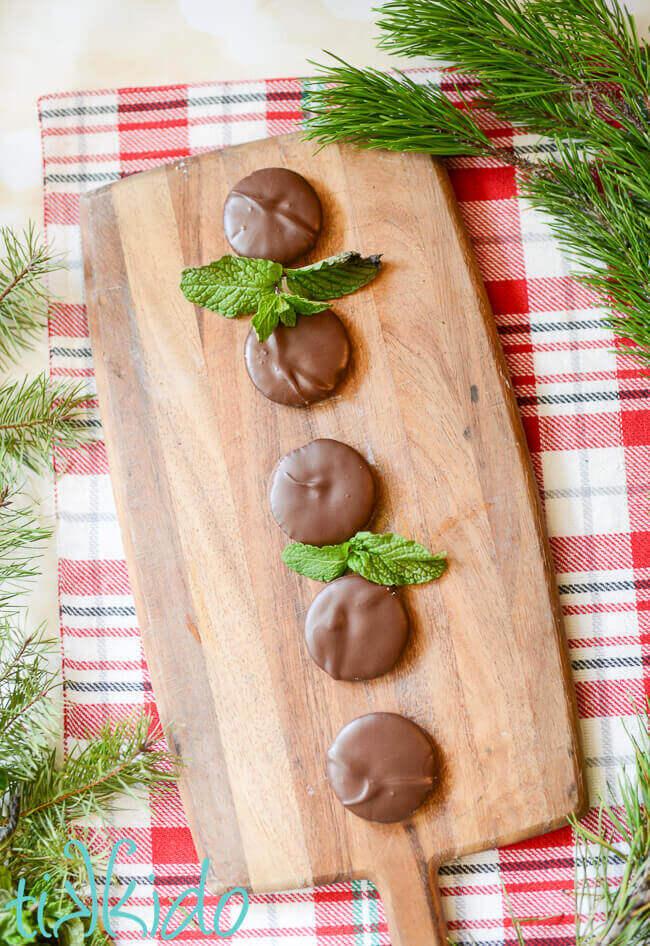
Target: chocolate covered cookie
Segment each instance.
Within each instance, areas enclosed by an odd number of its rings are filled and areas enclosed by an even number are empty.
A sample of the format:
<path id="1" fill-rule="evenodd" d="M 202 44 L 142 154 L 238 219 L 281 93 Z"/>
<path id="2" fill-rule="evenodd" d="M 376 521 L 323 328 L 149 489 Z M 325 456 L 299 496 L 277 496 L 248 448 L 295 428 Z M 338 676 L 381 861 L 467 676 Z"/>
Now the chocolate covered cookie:
<path id="1" fill-rule="evenodd" d="M 334 679 L 350 681 L 375 678 L 389 671 L 399 659 L 407 640 L 409 627 L 407 613 L 395 590 L 369 581 L 356 574 L 349 574 L 327 585 L 314 599 L 308 611 L 305 624 L 305 636 L 308 649 L 314 661 Z"/>
<path id="2" fill-rule="evenodd" d="M 260 343 L 254 330 L 250 331 L 245 344 L 245 361 L 248 373 L 253 383 L 264 396 L 277 403 L 300 407 L 319 401 L 331 395 L 346 374 L 350 358 L 350 342 L 344 326 L 330 309 L 313 315 L 299 316 L 294 328 L 279 324 L 265 342 Z"/>
<path id="3" fill-rule="evenodd" d="M 268 259 L 281 263 L 289 263 L 308 252 L 316 243 L 322 224 L 322 210 L 319 198 L 310 183 L 298 173 L 284 168 L 265 168 L 256 171 L 239 181 L 228 194 L 224 205 L 223 224 L 226 237 L 235 252 L 241 256 Z"/>
<path id="4" fill-rule="evenodd" d="M 372 713 L 353 720 L 340 731 L 328 752 L 327 761 L 328 778 L 332 788 L 343 805 L 359 817 L 376 822 L 395 822 L 408 818 L 426 799 L 432 790 L 436 779 L 436 756 L 432 741 L 419 726 L 403 716 L 390 713 Z"/>
<path id="5" fill-rule="evenodd" d="M 270 491 L 270 504 L 274 518 L 283 531 L 297 541 L 318 546 L 337 544 L 345 541 L 366 525 L 372 513 L 375 501 L 375 483 L 370 467 L 364 458 L 350 446 L 331 439 L 317 439 L 289 453 L 279 462 L 273 474 Z"/>

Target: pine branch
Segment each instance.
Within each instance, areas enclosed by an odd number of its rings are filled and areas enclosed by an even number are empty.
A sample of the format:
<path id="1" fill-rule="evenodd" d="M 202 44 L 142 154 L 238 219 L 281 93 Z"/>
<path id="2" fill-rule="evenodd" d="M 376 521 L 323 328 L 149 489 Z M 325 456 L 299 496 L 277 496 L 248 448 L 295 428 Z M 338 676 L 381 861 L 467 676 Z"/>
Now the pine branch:
<path id="1" fill-rule="evenodd" d="M 57 447 L 76 447 L 84 440 L 88 424 L 87 413 L 84 409 L 88 399 L 84 384 L 64 381 L 50 382 L 44 373 L 31 380 L 10 382 L 0 387 L 0 469 L 5 475 L 12 476 L 23 465 L 35 471 L 41 471 L 51 466 L 53 449 Z"/>
<path id="2" fill-rule="evenodd" d="M 49 885 L 53 890 L 69 878 L 75 887 L 84 879 L 85 871 L 82 860 L 69 862 L 63 856 L 63 849 L 70 836 L 70 822 L 77 822 L 80 839 L 90 848 L 97 865 L 104 863 L 106 852 L 103 835 L 93 824 L 97 818 L 103 820 L 108 813 L 121 807 L 125 795 L 138 798 L 151 789 L 159 790 L 177 777 L 176 764 L 171 755 L 153 749 L 161 734 L 151 729 L 151 720 L 145 713 L 113 724 L 108 724 L 83 747 L 77 746 L 58 768 L 54 749 L 42 754 L 34 777 L 23 789 L 21 814 L 18 828 L 11 840 L 11 857 L 16 858 L 29 886 L 37 889 L 42 883 L 45 869 L 50 875 Z"/>
<path id="3" fill-rule="evenodd" d="M 434 85 L 418 85 L 406 75 L 394 76 L 371 69 L 360 70 L 346 63 L 337 56 L 330 54 L 338 65 L 320 66 L 320 74 L 315 83 L 309 86 L 304 107 L 308 115 L 307 137 L 324 144 L 337 140 L 353 142 L 363 148 L 385 148 L 397 151 L 429 151 L 433 140 L 438 155 L 483 154 L 490 146 L 490 140 L 469 112 L 457 109 Z"/>
<path id="4" fill-rule="evenodd" d="M 0 621 L 0 940 L 13 943 L 41 942 L 32 908 L 23 911 L 28 939 L 17 930 L 15 916 L 2 909 L 15 891 L 15 881 L 23 877 L 32 896 L 46 889 L 51 895 L 43 919 L 48 930 L 71 908 L 65 885 L 68 880 L 80 894 L 85 887 L 86 869 L 81 853 L 65 851 L 73 830 L 84 840 L 96 868 L 105 864 L 107 850 L 103 833 L 92 824 L 118 806 L 125 794 L 145 793 L 176 777 L 175 761 L 167 754 L 153 751 L 158 734 L 150 731 L 150 719 L 144 714 L 105 728 L 72 751 L 60 766 L 54 748 L 57 717 L 53 692 L 61 685 L 47 658 L 51 647 L 41 629 L 26 637 L 10 624 L 7 607 L 24 588 L 24 583 L 37 574 L 36 559 L 51 530 L 41 527 L 33 508 L 21 502 L 16 477 L 22 465 L 39 472 L 51 465 L 56 447 L 78 447 L 92 422 L 85 411 L 89 396 L 82 383 L 49 382 L 44 373 L 31 380 L 0 385 L 0 608 L 5 609 Z M 21 240 L 8 229 L 0 230 L 5 259 L 0 262 L 0 369 L 31 343 L 46 322 L 49 296 L 41 278 L 61 266 L 61 261 L 41 242 L 30 224 Z M 58 935 L 59 946 L 88 941 L 93 946 L 107 946 L 109 939 L 100 928 L 86 941 L 82 922 L 78 919 L 67 922 Z"/>
<path id="5" fill-rule="evenodd" d="M 152 727 L 150 718 L 143 713 L 104 727 L 72 750 L 62 764 L 58 764 L 52 743 L 56 728 L 56 706 L 50 698 L 59 685 L 57 673 L 50 669 L 48 657 L 53 645 L 40 631 L 25 638 L 5 620 L 0 625 L 0 787 L 12 797 L 20 795 L 21 805 L 18 826 L 4 851 L 5 862 L 15 859 L 19 863 L 21 875 L 35 885 L 46 870 L 51 874 L 50 886 L 53 890 L 68 874 L 82 877 L 83 861 L 67 863 L 62 851 L 70 837 L 70 822 L 82 822 L 79 827 L 99 858 L 103 855 L 95 842 L 99 837 L 92 823 L 118 807 L 126 795 L 134 797 L 155 787 L 159 789 L 176 778 L 176 762 L 170 755 L 154 747 L 161 734 Z M 0 821 L 0 829 L 9 822 L 10 816 L 6 810 Z"/>
<path id="6" fill-rule="evenodd" d="M 619 8 L 602 0 L 535 0 L 523 6 L 515 0 L 388 0 L 381 8 L 380 26 L 385 33 L 379 45 L 404 55 L 422 55 L 459 62 L 464 70 L 478 76 L 485 94 L 484 103 L 520 126 L 539 133 L 589 141 L 592 117 L 596 114 L 631 125 L 644 135 L 650 130 L 646 99 L 650 91 L 648 64 L 631 18 Z"/>
<path id="7" fill-rule="evenodd" d="M 548 166 L 549 173 L 545 176 L 531 175 L 524 179 L 522 189 L 534 204 L 550 216 L 550 227 L 560 243 L 581 265 L 581 271 L 576 278 L 602 296 L 604 303 L 615 310 L 602 321 L 615 332 L 632 343 L 627 351 L 650 364 L 650 259 L 648 255 L 650 244 L 650 215 L 639 212 L 639 203 L 629 189 L 622 188 L 619 173 L 601 162 L 594 165 L 573 144 L 558 144 L 558 162 Z"/>
<path id="8" fill-rule="evenodd" d="M 155 743 L 161 738 L 161 732 L 152 729 L 151 719 L 144 713 L 113 724 L 108 724 L 84 747 L 76 746 L 59 769 L 43 772 L 41 780 L 36 780 L 23 800 L 23 819 L 34 819 L 55 809 L 63 814 L 66 820 L 89 819 L 112 810 L 118 796 L 133 795 L 135 787 L 140 791 L 152 784 L 172 781 L 175 776 L 170 756 L 154 750 Z"/>
<path id="9" fill-rule="evenodd" d="M 12 490 L 7 483 L 0 491 L 0 610 L 5 610 L 25 589 L 26 583 L 39 575 L 38 562 L 42 553 L 43 545 L 52 534 L 51 529 L 41 525 L 31 505 L 25 505 L 17 489 Z"/>
<path id="10" fill-rule="evenodd" d="M 404 74 L 387 74 L 371 69 L 359 70 L 333 54 L 329 54 L 339 65 L 319 66 L 320 74 L 309 87 L 303 108 L 308 117 L 305 138 L 318 141 L 322 146 L 335 141 L 347 141 L 365 149 L 381 149 L 432 153 L 442 157 L 463 155 L 488 156 L 513 164 L 523 171 L 543 173 L 541 165 L 522 157 L 514 148 L 496 145 L 476 122 L 469 110 L 456 108 L 437 86 L 418 84 Z"/>
<path id="11" fill-rule="evenodd" d="M 619 780 L 617 796 L 622 800 L 617 805 L 602 803 L 599 814 L 598 830 L 595 835 L 574 820 L 573 826 L 577 841 L 576 862 L 576 946 L 642 946 L 650 940 L 650 738 L 648 732 L 648 718 L 645 713 L 638 716 L 638 735 L 630 735 L 634 752 L 634 763 L 631 772 L 624 771 Z M 612 859 L 622 871 L 622 882 L 614 881 L 610 874 Z M 613 859 L 610 850 L 614 847 L 622 850 Z"/>
<path id="12" fill-rule="evenodd" d="M 650 939 L 650 754 L 648 704 L 645 711 L 637 714 L 638 735 L 629 734 L 634 752 L 634 763 L 629 772 L 624 770 L 619 780 L 618 791 L 607 789 L 612 798 L 618 796 L 614 803 L 601 802 L 596 826 L 592 831 L 575 819 L 570 819 L 576 841 L 575 864 L 575 946 L 646 946 Z M 539 922 L 539 918 L 515 916 L 505 886 L 503 894 L 519 946 L 526 946 L 524 924 Z M 612 876 L 611 866 L 616 867 L 616 877 Z"/>
<path id="13" fill-rule="evenodd" d="M 22 791 L 22 786 L 30 782 L 38 773 L 41 757 L 55 731 L 55 708 L 49 697 L 59 685 L 57 675 L 49 666 L 48 651 L 53 644 L 45 636 L 42 627 L 32 634 L 25 636 L 6 619 L 0 619 L 0 783 L 3 778 L 13 791 Z"/>
<path id="14" fill-rule="evenodd" d="M 31 348 L 36 337 L 47 321 L 49 295 L 43 283 L 43 276 L 62 268 L 63 264 L 62 257 L 52 253 L 50 246 L 42 241 L 36 232 L 34 225 L 30 223 L 20 238 L 9 228 L 0 228 L 0 370 L 10 362 L 14 361 L 22 350 Z"/>
<path id="15" fill-rule="evenodd" d="M 25 877 L 27 889 L 34 893 L 46 890 L 64 897 L 63 886 L 68 879 L 79 892 L 86 878 L 85 866 L 79 851 L 67 857 L 64 849 L 71 836 L 71 826 L 88 849 L 94 866 L 99 869 L 106 863 L 107 839 L 99 824 L 129 796 L 142 800 L 150 790 L 161 790 L 178 775 L 175 759 L 155 746 L 161 736 L 145 713 L 106 726 L 72 749 L 67 758 L 59 765 L 53 744 L 56 716 L 52 694 L 58 683 L 56 674 L 49 669 L 48 655 L 53 645 L 40 632 L 25 639 L 5 621 L 0 628 L 0 796 L 21 800 L 15 826 L 6 803 L 0 819 L 0 840 L 2 859 L 14 878 Z"/>
<path id="16" fill-rule="evenodd" d="M 522 171 L 522 191 L 549 217 L 556 237 L 582 267 L 575 277 L 603 296 L 603 306 L 614 309 L 604 323 L 630 344 L 621 348 L 647 367 L 650 363 L 650 157 L 650 52 L 647 44 L 639 41 L 632 17 L 608 0 L 532 0 L 522 6 L 514 0 L 387 0 L 381 9 L 384 46 L 407 55 L 426 55 L 455 60 L 462 72 L 479 76 L 483 93 L 471 102 L 472 109 L 490 108 L 520 127 L 550 136 L 551 159 L 531 160 L 485 135 L 464 103 L 456 109 L 437 88 L 423 87 L 407 79 L 355 68 L 338 59 L 333 66 L 323 66 L 316 86 L 308 92 L 306 136 L 322 143 L 341 140 L 352 141 L 363 147 L 425 152 L 441 156 L 484 155 L 511 163 Z"/>

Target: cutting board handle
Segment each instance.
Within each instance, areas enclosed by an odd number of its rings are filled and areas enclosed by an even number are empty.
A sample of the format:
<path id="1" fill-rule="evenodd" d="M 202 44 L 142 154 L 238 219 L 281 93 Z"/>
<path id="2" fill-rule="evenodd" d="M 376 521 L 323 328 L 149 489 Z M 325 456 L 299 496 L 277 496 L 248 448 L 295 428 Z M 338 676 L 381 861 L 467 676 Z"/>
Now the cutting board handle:
<path id="1" fill-rule="evenodd" d="M 448 942 L 446 926 L 437 885 L 438 864 L 426 860 L 419 849 L 416 836 L 410 837 L 408 824 L 401 845 L 395 839 L 387 844 L 383 851 L 377 851 L 374 866 L 375 881 L 384 905 L 392 946 L 447 946 Z"/>

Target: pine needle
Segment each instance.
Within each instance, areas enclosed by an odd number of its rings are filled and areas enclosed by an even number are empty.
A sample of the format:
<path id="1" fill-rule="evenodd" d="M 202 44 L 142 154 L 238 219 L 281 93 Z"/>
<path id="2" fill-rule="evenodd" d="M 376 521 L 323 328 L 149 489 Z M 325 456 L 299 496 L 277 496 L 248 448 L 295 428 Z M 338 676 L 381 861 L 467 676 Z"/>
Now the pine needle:
<path id="1" fill-rule="evenodd" d="M 602 801 L 598 821 L 599 829 L 595 834 L 573 819 L 572 824 L 576 837 L 576 946 L 643 946 L 650 941 L 650 737 L 648 733 L 648 715 L 639 713 L 637 733 L 629 733 L 634 754 L 634 765 L 620 776 L 617 793 L 610 789 L 610 794 L 621 799 L 616 805 Z M 610 876 L 613 864 L 622 876 L 620 881 Z"/>
<path id="2" fill-rule="evenodd" d="M 458 62 L 464 70 L 480 78 L 489 106 L 529 130 L 558 137 L 589 138 L 592 116 L 599 112 L 613 118 L 643 123 L 642 115 L 629 110 L 628 104 L 648 95 L 648 66 L 632 19 L 622 9 L 603 0 L 533 0 L 526 5 L 513 0 L 389 0 L 380 7 L 381 46 L 407 56 L 421 55 Z"/>
<path id="3" fill-rule="evenodd" d="M 637 733 L 628 732 L 634 753 L 634 764 L 620 776 L 617 791 L 609 788 L 608 793 L 616 802 L 601 801 L 596 826 L 592 831 L 574 818 L 570 819 L 575 838 L 575 946 L 646 946 L 650 941 L 650 737 L 648 731 L 649 718 L 647 710 L 636 714 Z M 503 896 L 516 934 L 518 946 L 526 946 L 523 924 L 540 923 L 541 917 L 516 917 L 506 887 L 502 884 Z"/>
<path id="4" fill-rule="evenodd" d="M 85 406 L 88 400 L 85 384 L 65 381 L 49 381 L 44 373 L 31 380 L 8 382 L 0 387 L 0 474 L 10 477 L 23 465 L 38 472 L 51 467 L 53 449 L 57 447 L 77 447 L 85 438 L 89 423 Z"/>
<path id="5" fill-rule="evenodd" d="M 429 151 L 434 140 L 439 155 L 482 154 L 490 147 L 490 142 L 469 111 L 458 110 L 434 85 L 416 85 L 407 75 L 390 75 L 371 69 L 359 70 L 330 53 L 337 65 L 321 66 L 318 81 L 311 80 L 304 108 L 308 116 L 307 136 L 323 144 L 337 140 L 353 142 L 363 148 L 385 148 L 397 151 Z"/>
<path id="6" fill-rule="evenodd" d="M 599 162 L 595 164 L 572 144 L 558 143 L 556 161 L 547 165 L 548 175 L 531 175 L 523 180 L 523 191 L 534 204 L 550 216 L 550 227 L 561 245 L 580 263 L 581 270 L 577 275 L 578 280 L 601 295 L 605 304 L 615 310 L 604 318 L 604 324 L 620 336 L 634 343 L 626 350 L 648 365 L 650 358 L 650 215 L 641 213 L 638 201 L 630 188 L 621 187 L 620 173 L 612 166 Z"/>
<path id="7" fill-rule="evenodd" d="M 29 581 L 37 577 L 39 573 L 38 562 L 42 553 L 43 546 L 53 531 L 41 524 L 32 505 L 25 505 L 25 500 L 17 489 L 12 490 L 6 483 L 0 490 L 0 610 L 4 611 L 24 590 Z"/>
<path id="8" fill-rule="evenodd" d="M 14 881 L 23 876 L 32 895 L 45 889 L 67 901 L 63 886 L 68 880 L 78 892 L 83 889 L 87 871 L 79 851 L 68 857 L 64 848 L 73 835 L 86 844 L 96 869 L 105 866 L 108 848 L 102 824 L 109 813 L 122 807 L 126 796 L 142 801 L 150 790 L 162 791 L 177 777 L 177 760 L 156 745 L 163 737 L 145 711 L 106 725 L 75 745 L 60 764 L 53 744 L 57 720 L 56 704 L 51 697 L 60 684 L 48 661 L 54 645 L 40 630 L 26 637 L 4 620 L 0 624 L 0 798 L 4 796 L 0 818 L 0 862 L 8 868 Z M 20 799 L 16 823 L 6 832 L 11 818 L 8 799 Z"/>
<path id="9" fill-rule="evenodd" d="M 41 240 L 31 222 L 20 237 L 7 227 L 0 228 L 0 369 L 5 368 L 7 364 L 16 360 L 21 351 L 31 348 L 36 338 L 47 322 L 49 294 L 43 282 L 44 276 L 63 267 L 63 257 L 53 253 L 49 245 Z"/>
<path id="10" fill-rule="evenodd" d="M 155 744 L 161 737 L 146 714 L 142 713 L 104 727 L 84 745 L 79 744 L 58 767 L 54 749 L 41 755 L 35 775 L 23 788 L 21 815 L 18 828 L 11 840 L 11 856 L 17 859 L 26 882 L 33 889 L 54 888 L 78 872 L 76 884 L 86 876 L 82 863 L 55 863 L 70 837 L 70 822 L 76 822 L 77 835 L 89 847 L 98 864 L 105 863 L 106 851 L 104 833 L 93 824 L 95 819 L 105 819 L 110 812 L 123 807 L 125 796 L 131 796 L 141 802 L 146 792 L 154 787 L 159 791 L 176 778 L 176 765 L 169 754 L 154 750 Z M 43 880 L 46 869 L 50 876 L 48 881 Z"/>
<path id="11" fill-rule="evenodd" d="M 27 940 L 15 931 L 15 917 L 2 909 L 15 892 L 17 880 L 24 877 L 29 895 L 49 892 L 44 921 L 49 930 L 72 906 L 65 884 L 69 882 L 82 897 L 86 886 L 86 866 L 81 853 L 66 846 L 73 835 L 83 841 L 96 869 L 105 865 L 108 850 L 105 833 L 98 825 L 130 795 L 142 801 L 153 788 L 158 791 L 176 777 L 176 760 L 155 746 L 161 736 L 145 713 L 103 727 L 99 733 L 89 733 L 60 764 L 54 746 L 58 725 L 57 704 L 53 697 L 61 682 L 49 662 L 54 643 L 46 639 L 42 628 L 27 636 L 11 624 L 8 608 L 38 571 L 38 557 L 51 531 L 40 524 L 35 509 L 21 495 L 16 479 L 24 466 L 37 472 L 51 467 L 55 449 L 78 447 L 95 422 L 87 415 L 88 393 L 84 383 L 49 381 L 45 374 L 0 385 L 0 610 L 0 790 L 0 940 L 15 943 L 41 942 L 35 927 L 34 909 L 23 911 L 30 933 Z M 49 296 L 42 277 L 63 265 L 29 225 L 21 239 L 8 229 L 0 230 L 0 251 L 6 258 L 0 262 L 0 369 L 31 344 L 46 322 Z M 83 926 L 77 918 L 59 930 L 58 946 L 84 941 L 93 946 L 104 946 L 110 942 L 101 928 L 85 940 Z"/>
<path id="12" fill-rule="evenodd" d="M 49 697 L 58 685 L 57 675 L 50 667 L 48 654 L 54 644 L 45 637 L 43 626 L 27 637 L 4 617 L 0 622 L 0 777 L 16 790 L 35 778 L 39 770 L 40 760 L 55 731 L 55 708 Z"/>
<path id="13" fill-rule="evenodd" d="M 335 57 L 335 64 L 321 67 L 321 75 L 306 97 L 306 136 L 322 143 L 344 140 L 366 147 L 425 152 L 444 157 L 459 155 L 489 155 L 515 165 L 523 171 L 522 190 L 551 219 L 551 227 L 563 247 L 579 264 L 576 277 L 602 297 L 604 307 L 612 310 L 603 323 L 629 344 L 618 347 L 649 368 L 650 360 L 650 47 L 638 37 L 634 21 L 624 8 L 606 0 L 478 0 L 387 0 L 380 9 L 381 45 L 402 55 L 424 55 L 455 62 L 462 73 L 480 78 L 482 92 L 471 103 L 476 115 L 488 108 L 519 129 L 544 135 L 538 148 L 552 155 L 545 160 L 530 160 L 515 149 L 505 149 L 484 133 L 466 107 L 455 108 L 438 89 L 419 85 L 407 79 L 356 68 Z"/>

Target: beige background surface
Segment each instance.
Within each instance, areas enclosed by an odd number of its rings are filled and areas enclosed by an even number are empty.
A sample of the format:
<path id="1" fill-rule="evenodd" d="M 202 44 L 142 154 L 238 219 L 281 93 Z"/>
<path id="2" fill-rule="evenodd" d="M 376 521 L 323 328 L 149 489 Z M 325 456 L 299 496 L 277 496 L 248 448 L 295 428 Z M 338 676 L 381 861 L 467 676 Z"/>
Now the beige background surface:
<path id="1" fill-rule="evenodd" d="M 0 0 L 0 81 L 4 100 L 0 128 L 0 223 L 21 228 L 30 217 L 42 223 L 41 156 L 36 101 L 40 94 L 58 91 L 134 85 L 301 75 L 315 71 L 308 59 L 320 59 L 325 48 L 357 63 L 379 67 L 417 65 L 417 61 L 402 62 L 376 50 L 372 6 L 379 0 Z M 44 559 L 42 578 L 35 587 L 30 602 L 30 622 L 47 619 L 53 632 L 57 627 L 56 565 L 53 542 Z M 53 493 L 51 481 L 43 480 L 29 484 L 41 501 L 44 517 L 52 513 Z M 19 370 L 40 370 L 48 364 L 45 334 L 40 345 L 21 365 Z M 640 31 L 646 31 L 650 22 L 650 0 L 629 0 L 628 7 L 635 13 Z"/>

